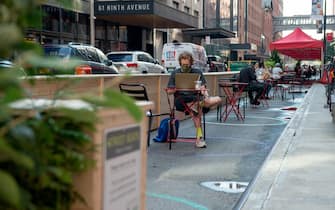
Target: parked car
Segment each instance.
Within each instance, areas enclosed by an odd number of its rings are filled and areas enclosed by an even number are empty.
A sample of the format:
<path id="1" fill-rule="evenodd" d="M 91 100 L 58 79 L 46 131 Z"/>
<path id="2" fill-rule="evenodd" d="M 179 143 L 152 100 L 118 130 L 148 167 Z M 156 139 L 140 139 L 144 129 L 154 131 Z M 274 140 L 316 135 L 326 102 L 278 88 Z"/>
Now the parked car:
<path id="1" fill-rule="evenodd" d="M 167 69 L 168 72 L 171 72 L 180 67 L 178 59 L 179 55 L 183 52 L 188 52 L 192 54 L 194 60 L 193 67 L 197 68 L 203 71 L 204 72 L 208 72 L 207 56 L 205 48 L 203 46 L 185 42 L 174 42 L 172 43 L 165 43 L 163 47 L 162 56 L 162 62 L 163 66 Z"/>
<path id="2" fill-rule="evenodd" d="M 106 55 L 99 49 L 95 47 L 88 45 L 83 44 L 69 43 L 70 44 L 58 45 L 60 44 L 45 45 L 43 46 L 44 52 L 46 56 L 54 56 L 66 59 L 70 59 L 71 58 L 80 60 L 80 64 L 74 69 L 68 71 L 70 72 L 60 72 L 67 74 L 118 74 L 118 71 L 111 61 L 107 59 Z M 41 72 L 37 72 L 37 74 L 53 73 L 53 74 L 61 73 L 54 70 L 50 70 L 48 69 L 46 73 L 45 70 L 41 70 Z"/>
<path id="3" fill-rule="evenodd" d="M 208 60 L 209 68 L 209 72 L 220 72 L 227 71 L 227 69 L 225 65 L 225 63 L 223 63 L 223 61 L 221 57 L 217 55 L 209 55 L 207 56 Z"/>
<path id="4" fill-rule="evenodd" d="M 160 65 L 158 61 L 154 59 L 151 55 L 145 52 L 141 51 L 114 51 L 116 52 L 111 52 L 106 54 L 107 58 L 112 61 L 114 65 L 118 68 L 120 74 L 121 73 L 166 73 L 166 71 L 164 67 Z"/>

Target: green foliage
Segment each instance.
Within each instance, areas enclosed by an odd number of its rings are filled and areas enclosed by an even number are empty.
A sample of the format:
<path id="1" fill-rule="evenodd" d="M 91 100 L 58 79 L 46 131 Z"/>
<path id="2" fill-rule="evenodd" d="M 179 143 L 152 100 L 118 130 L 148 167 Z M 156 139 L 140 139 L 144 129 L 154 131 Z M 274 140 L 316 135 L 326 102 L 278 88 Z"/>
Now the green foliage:
<path id="1" fill-rule="evenodd" d="M 0 59 L 14 58 L 14 67 L 10 69 L 0 69 L 0 206 L 0 210 L 67 210 L 75 200 L 84 201 L 74 188 L 73 181 L 73 175 L 86 171 L 94 165 L 94 160 L 91 158 L 95 148 L 90 135 L 95 130 L 95 125 L 98 121 L 95 106 L 125 107 L 136 120 L 140 120 L 142 116 L 141 111 L 130 98 L 122 95 L 117 91 L 106 91 L 103 98 L 95 101 L 92 97 L 84 96 L 85 100 L 91 102 L 91 108 L 73 109 L 57 107 L 55 102 L 48 106 L 36 107 L 28 107 L 24 110 L 13 109 L 11 104 L 21 99 L 29 98 L 18 77 L 24 75 L 22 69 L 33 71 L 43 68 L 71 69 L 76 61 L 65 64 L 55 60 L 47 60 L 41 56 L 41 49 L 38 44 L 25 41 L 23 37 L 25 29 L 32 26 L 39 27 L 41 20 L 41 13 L 39 7 L 44 1 L 40 0 L 1 0 L 0 5 Z M 74 98 L 81 98 L 66 91 L 67 87 L 77 83 L 72 80 L 59 89 L 54 96 L 55 100 L 69 97 Z M 65 3 L 67 8 L 78 4 L 79 0 L 72 1 L 58 0 L 58 2 Z M 50 80 L 56 80 L 60 78 L 50 77 Z"/>
<path id="2" fill-rule="evenodd" d="M 273 60 L 269 59 L 264 62 L 266 63 L 264 63 L 266 68 L 273 68 L 275 65 L 275 61 Z"/>
<path id="3" fill-rule="evenodd" d="M 331 60 L 335 55 L 335 51 L 334 46 L 332 46 L 330 42 L 326 42 L 327 57 L 326 59 L 327 61 L 331 61 Z"/>
<path id="4" fill-rule="evenodd" d="M 265 66 L 267 67 L 271 67 L 271 68 L 275 66 L 276 62 L 277 63 L 283 64 L 282 63 L 280 56 L 279 58 L 278 51 L 275 50 L 271 52 L 271 57 L 265 61 Z"/>

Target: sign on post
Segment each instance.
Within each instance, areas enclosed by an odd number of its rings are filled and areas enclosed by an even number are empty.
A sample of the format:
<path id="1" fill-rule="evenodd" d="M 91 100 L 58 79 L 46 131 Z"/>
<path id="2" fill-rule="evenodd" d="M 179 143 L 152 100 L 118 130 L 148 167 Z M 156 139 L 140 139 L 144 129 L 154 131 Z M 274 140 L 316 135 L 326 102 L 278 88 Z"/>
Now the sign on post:
<path id="1" fill-rule="evenodd" d="M 104 193 L 103 210 L 110 210 L 123 209 L 126 210 L 140 210 L 140 173 L 141 169 L 140 166 L 141 162 L 140 155 L 140 125 L 132 125 L 125 127 L 115 128 L 105 131 L 104 152 L 105 150 L 104 173 Z"/>

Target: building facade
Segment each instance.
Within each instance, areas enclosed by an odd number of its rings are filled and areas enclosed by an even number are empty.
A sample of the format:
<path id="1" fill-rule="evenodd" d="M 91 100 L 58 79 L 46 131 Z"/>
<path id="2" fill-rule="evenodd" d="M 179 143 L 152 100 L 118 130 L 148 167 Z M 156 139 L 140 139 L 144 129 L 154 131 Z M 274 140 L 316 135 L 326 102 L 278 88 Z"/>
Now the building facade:
<path id="1" fill-rule="evenodd" d="M 281 36 L 281 34 L 273 34 L 273 29 L 272 20 L 274 16 L 282 16 L 283 12 L 283 0 L 277 0 L 275 1 L 271 0 L 244 0 L 240 2 L 239 10 L 238 31 L 237 36 L 240 43 L 246 43 L 250 44 L 250 49 L 238 52 L 238 57 L 244 57 L 244 59 L 250 59 L 256 57 L 261 60 L 267 58 L 270 54 L 269 47 L 270 43 L 274 40 L 276 36 Z"/>
<path id="2" fill-rule="evenodd" d="M 233 31 L 236 35 L 234 38 L 226 39 L 216 39 L 211 41 L 211 43 L 216 49 L 218 48 L 222 55 L 227 57 L 231 60 L 236 60 L 243 59 L 247 60 L 251 59 L 264 60 L 270 55 L 269 48 L 270 43 L 277 37 L 282 35 L 279 33 L 273 34 L 272 20 L 274 16 L 282 16 L 283 6 L 283 1 L 281 0 L 276 1 L 270 0 L 209 0 L 205 2 L 204 17 L 204 27 L 221 27 L 227 30 Z"/>
<path id="3" fill-rule="evenodd" d="M 232 60 L 242 59 L 249 55 L 260 57 L 269 55 L 268 46 L 276 35 L 272 35 L 272 16 L 282 16 L 283 0 L 274 1 L 270 0 L 144 0 L 129 0 L 125 1 L 117 0 L 81 0 L 81 7 L 71 10 L 67 10 L 50 1 L 41 7 L 41 14 L 43 14 L 41 29 L 30 29 L 26 32 L 28 37 L 32 37 L 42 44 L 51 43 L 61 44 L 71 42 L 90 43 L 106 52 L 124 50 L 140 50 L 147 51 L 157 59 L 161 58 L 163 44 L 174 40 L 191 42 L 204 45 L 211 54 L 218 54 Z M 266 9 L 264 4 L 269 5 Z"/>
<path id="4" fill-rule="evenodd" d="M 41 6 L 42 21 L 42 25 L 41 29 L 29 29 L 27 32 L 27 38 L 33 38 L 42 44 L 52 43 L 56 44 L 60 44 L 72 42 L 90 43 L 101 49 L 105 52 L 120 50 L 140 50 L 147 51 L 155 57 L 160 58 L 161 51 L 164 43 L 174 40 L 182 41 L 183 37 L 181 31 L 182 28 L 197 28 L 202 27 L 202 16 L 203 0 L 194 0 L 190 1 L 182 0 L 148 0 L 118 1 L 112 0 L 108 1 L 102 0 L 81 0 L 81 7 L 70 11 L 65 9 L 54 3 L 50 0 L 47 4 Z"/>

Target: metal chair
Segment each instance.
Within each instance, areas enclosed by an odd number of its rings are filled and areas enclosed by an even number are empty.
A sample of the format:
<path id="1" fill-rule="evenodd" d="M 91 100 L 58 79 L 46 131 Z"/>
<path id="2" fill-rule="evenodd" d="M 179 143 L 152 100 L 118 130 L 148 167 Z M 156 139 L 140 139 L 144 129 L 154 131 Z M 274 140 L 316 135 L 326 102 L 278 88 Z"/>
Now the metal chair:
<path id="1" fill-rule="evenodd" d="M 175 100 L 178 100 L 178 96 L 176 99 L 176 94 L 172 95 L 174 96 L 171 95 L 172 98 L 173 96 L 173 100 L 170 99 L 170 96 L 167 92 L 168 89 L 165 89 L 167 96 L 171 119 L 174 119 L 175 117 L 176 106 L 175 105 Z M 177 141 L 184 142 L 193 142 L 195 141 L 195 137 L 182 137 L 178 136 L 176 139 L 172 139 L 170 135 L 168 135 L 169 148 L 171 151 L 172 147 L 172 142 L 179 142 Z M 210 108 L 204 107 L 202 107 L 202 120 L 203 136 L 203 140 L 206 140 L 206 121 L 205 116 L 210 110 Z M 183 100 L 181 96 L 179 99 L 182 105 L 185 109 L 183 112 L 186 114 L 184 115 L 189 115 L 192 117 L 194 117 L 192 111 L 192 110 Z M 174 126 L 170 124 L 170 127 Z M 169 121 L 172 122 L 174 121 Z"/>
<path id="2" fill-rule="evenodd" d="M 150 101 L 148 96 L 146 88 L 144 84 L 134 83 L 121 83 L 120 82 L 119 87 L 120 92 L 124 93 L 136 100 L 139 101 Z M 152 129 L 152 120 L 155 116 L 156 117 L 167 115 L 170 115 L 170 113 L 153 113 L 152 110 L 149 110 L 146 114 L 147 118 L 148 116 L 148 121 L 147 140 L 147 146 L 150 147 L 150 132 L 154 131 L 156 129 Z"/>

